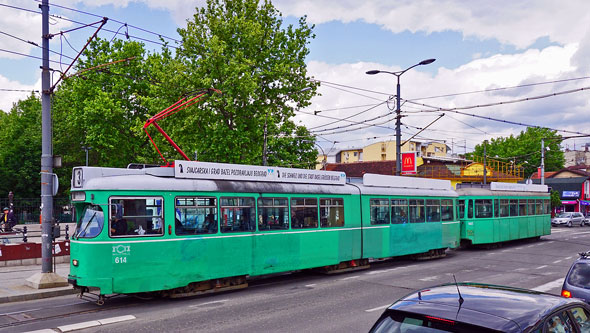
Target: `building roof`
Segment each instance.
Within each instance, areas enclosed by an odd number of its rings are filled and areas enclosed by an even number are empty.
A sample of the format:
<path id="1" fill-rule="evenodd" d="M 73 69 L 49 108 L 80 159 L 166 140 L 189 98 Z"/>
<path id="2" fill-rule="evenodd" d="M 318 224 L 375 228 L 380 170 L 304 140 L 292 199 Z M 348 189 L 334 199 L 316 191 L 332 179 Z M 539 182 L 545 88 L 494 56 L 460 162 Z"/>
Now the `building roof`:
<path id="1" fill-rule="evenodd" d="M 341 171 L 346 173 L 347 177 L 362 177 L 365 173 L 369 173 L 387 175 L 395 175 L 396 163 L 397 162 L 389 160 L 390 161 L 371 161 L 363 162 L 341 163 L 330 163 L 326 164 L 326 170 L 331 171 Z"/>

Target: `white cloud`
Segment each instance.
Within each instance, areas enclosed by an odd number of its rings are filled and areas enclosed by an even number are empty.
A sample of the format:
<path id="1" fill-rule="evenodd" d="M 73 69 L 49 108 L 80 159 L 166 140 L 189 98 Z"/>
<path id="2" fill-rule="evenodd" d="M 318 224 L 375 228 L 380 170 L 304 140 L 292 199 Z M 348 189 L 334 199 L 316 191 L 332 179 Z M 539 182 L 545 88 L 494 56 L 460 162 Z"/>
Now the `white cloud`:
<path id="1" fill-rule="evenodd" d="M 437 0 L 424 0 L 420 1 L 406 0 L 389 1 L 379 0 L 356 1 L 328 0 L 276 0 L 275 5 L 286 15 L 302 16 L 307 15 L 310 23 L 320 24 L 331 21 L 353 22 L 358 20 L 376 24 L 395 33 L 406 31 L 414 32 L 423 31 L 427 33 L 440 32 L 448 30 L 461 32 L 464 37 L 475 37 L 481 39 L 494 38 L 503 43 L 514 45 L 520 48 L 525 48 L 541 37 L 547 36 L 552 41 L 565 44 L 577 41 L 585 34 L 590 17 L 590 2 L 583 0 L 560 1 L 546 0 L 529 0 L 515 1 L 509 0 L 487 1 Z"/>
<path id="2" fill-rule="evenodd" d="M 41 85 L 40 77 L 35 84 L 31 85 L 25 85 L 20 83 L 16 81 L 12 81 L 1 75 L 0 76 L 0 86 L 2 89 L 19 90 L 26 90 L 24 91 L 5 91 L 7 90 L 0 91 L 1 96 L 0 101 L 0 110 L 5 112 L 9 112 L 13 105 L 15 103 L 19 100 L 25 99 L 30 96 L 31 92 L 34 90 L 40 91 Z"/>
<path id="3" fill-rule="evenodd" d="M 443 108 L 461 107 L 508 101 L 590 86 L 590 80 L 572 81 L 528 87 L 421 100 L 426 97 L 557 80 L 575 77 L 577 69 L 574 63 L 580 49 L 576 42 L 562 47 L 548 47 L 542 50 L 528 50 L 521 53 L 508 55 L 497 55 L 472 61 L 455 69 L 440 68 L 435 76 L 420 71 L 420 66 L 404 74 L 401 78 L 401 98 Z M 543 99 L 490 107 L 474 108 L 460 112 L 514 122 L 580 132 L 589 132 L 590 122 L 584 115 L 590 106 L 587 91 Z M 471 147 L 485 139 L 519 133 L 526 127 L 513 124 L 496 122 L 453 113 L 449 113 L 429 128 L 437 131 L 425 131 L 420 135 L 426 138 L 447 140 L 447 144 L 467 140 L 467 145 Z M 316 79 L 381 92 L 395 93 L 396 78 L 392 75 L 382 74 L 370 76 L 365 74 L 366 70 L 375 69 L 394 71 L 402 69 L 371 63 L 360 63 L 334 65 L 318 62 L 309 62 L 308 70 Z M 312 107 L 304 112 L 375 103 L 379 102 L 357 95 L 351 94 L 324 84 L 320 89 L 321 96 L 314 98 Z M 385 135 L 394 135 L 394 120 L 384 125 L 393 129 L 372 128 L 356 131 L 349 130 L 358 126 L 342 128 L 349 131 L 333 135 L 321 135 L 329 140 L 338 142 L 340 147 L 363 146 L 372 141 L 366 138 Z M 422 128 L 437 117 L 431 113 L 407 113 L 402 123 Z M 389 113 L 386 106 L 382 106 L 350 119 L 359 122 Z M 308 115 L 298 115 L 300 120 L 309 127 L 334 122 L 329 119 Z M 325 112 L 319 114 L 342 119 L 366 108 Z M 430 108 L 407 103 L 402 106 L 402 111 L 414 112 Z M 353 90 L 352 91 L 384 100 L 388 96 Z M 410 133 L 415 133 L 417 129 L 401 127 L 406 139 Z M 349 125 L 346 121 L 323 127 L 332 128 Z"/>

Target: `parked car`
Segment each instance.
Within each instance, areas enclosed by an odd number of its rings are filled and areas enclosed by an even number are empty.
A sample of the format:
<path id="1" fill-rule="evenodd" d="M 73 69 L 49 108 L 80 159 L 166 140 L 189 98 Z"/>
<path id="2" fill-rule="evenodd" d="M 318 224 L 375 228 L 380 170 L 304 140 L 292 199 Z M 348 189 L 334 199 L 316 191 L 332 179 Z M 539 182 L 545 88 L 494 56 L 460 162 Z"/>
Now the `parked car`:
<path id="1" fill-rule="evenodd" d="M 590 225 L 590 213 L 587 213 L 585 216 L 584 220 L 583 221 L 583 225 Z"/>
<path id="2" fill-rule="evenodd" d="M 458 283 L 441 285 L 416 291 L 402 298 L 385 310 L 370 331 L 375 333 L 392 332 L 556 332 L 587 332 L 590 328 L 590 306 L 580 300 L 523 289 L 510 287 L 471 283 Z"/>
<path id="3" fill-rule="evenodd" d="M 590 304 L 590 251 L 578 254 L 581 255 L 571 266 L 564 280 L 561 293 L 562 296 L 569 298 L 573 297 L 581 299 Z"/>
<path id="4" fill-rule="evenodd" d="M 569 227 L 571 227 L 575 224 L 582 226 L 584 225 L 584 220 L 585 218 L 583 214 L 579 212 L 562 212 L 556 216 L 552 219 L 551 220 L 551 224 L 555 226 L 560 225 L 565 225 Z"/>

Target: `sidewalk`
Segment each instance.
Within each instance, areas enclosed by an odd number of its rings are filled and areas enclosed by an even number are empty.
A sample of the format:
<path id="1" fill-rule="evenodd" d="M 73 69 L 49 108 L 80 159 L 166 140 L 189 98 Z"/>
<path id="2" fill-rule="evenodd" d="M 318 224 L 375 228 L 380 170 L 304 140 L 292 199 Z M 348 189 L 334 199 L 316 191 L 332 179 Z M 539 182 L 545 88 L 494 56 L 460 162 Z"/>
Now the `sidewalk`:
<path id="1" fill-rule="evenodd" d="M 41 265 L 30 265 L 26 266 L 0 267 L 0 303 L 6 303 L 30 300 L 67 295 L 76 293 L 72 286 L 42 289 L 35 289 L 26 285 L 26 279 L 42 271 Z M 63 263 L 61 264 L 56 264 L 56 273 L 61 276 L 67 278 L 69 271 L 69 263 Z"/>

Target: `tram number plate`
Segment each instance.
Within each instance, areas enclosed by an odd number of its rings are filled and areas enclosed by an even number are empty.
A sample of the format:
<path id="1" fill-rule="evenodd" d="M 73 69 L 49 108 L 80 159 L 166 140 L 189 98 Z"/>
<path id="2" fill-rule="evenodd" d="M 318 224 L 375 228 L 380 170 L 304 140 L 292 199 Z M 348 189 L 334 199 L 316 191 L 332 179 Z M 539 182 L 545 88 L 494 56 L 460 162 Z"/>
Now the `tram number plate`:
<path id="1" fill-rule="evenodd" d="M 114 263 L 117 264 L 127 263 L 127 257 L 117 257 L 119 256 L 112 258 L 114 259 Z"/>

